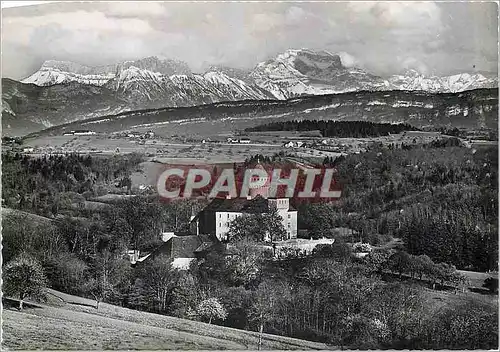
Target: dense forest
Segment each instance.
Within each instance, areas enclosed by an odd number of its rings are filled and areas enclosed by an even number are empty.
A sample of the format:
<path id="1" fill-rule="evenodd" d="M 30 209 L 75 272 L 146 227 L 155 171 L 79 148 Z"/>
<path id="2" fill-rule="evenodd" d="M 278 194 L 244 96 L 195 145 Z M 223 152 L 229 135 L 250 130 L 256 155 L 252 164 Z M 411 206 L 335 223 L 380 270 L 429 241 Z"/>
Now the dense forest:
<path id="1" fill-rule="evenodd" d="M 486 296 L 457 293 L 468 285 L 455 268 L 483 271 L 496 269 L 498 240 L 498 172 L 497 148 L 468 149 L 463 147 L 443 145 L 394 149 L 373 145 L 368 152 L 323 161 L 337 169 L 336 178 L 343 186 L 343 196 L 338 202 L 299 204 L 299 227 L 310 237 L 334 237 L 336 243 L 317 248 L 311 257 L 293 253 L 279 262 L 259 246 L 265 226 L 278 234 L 283 232 L 270 215 L 262 219 L 238 218 L 231 226 L 229 243 L 217 246 L 202 260 L 195 263 L 186 272 L 173 269 L 166 258 L 159 257 L 132 268 L 126 253 L 129 248 L 148 253 L 162 242 L 159 235 L 162 230 L 184 231 L 192 214 L 204 205 L 194 200 L 163 203 L 152 193 L 101 201 L 97 201 L 111 189 L 126 196 L 130 191 L 130 177 L 143 159 L 138 155 L 98 158 L 74 155 L 33 158 L 16 154 L 3 154 L 3 206 L 14 210 L 3 213 L 3 263 L 10 263 L 26 253 L 40 264 L 49 286 L 62 291 L 132 308 L 235 327 L 321 341 L 343 348 L 381 348 L 412 349 L 475 348 L 492 349 L 498 346 L 498 311 Z M 206 305 L 218 307 L 219 315 L 212 317 L 203 313 Z M 366 246 L 370 253 L 364 258 L 356 257 L 356 250 Z M 261 161 L 279 162 L 285 155 L 277 155 Z M 342 227 L 354 229 L 348 236 L 335 230 Z M 395 238 L 403 240 L 396 246 L 389 246 Z"/>
<path id="2" fill-rule="evenodd" d="M 420 129 L 407 124 L 377 123 L 365 121 L 342 121 L 320 120 L 291 120 L 293 121 L 274 122 L 245 129 L 246 132 L 281 131 L 312 131 L 319 130 L 323 137 L 347 137 L 358 138 L 386 136 L 390 134 L 396 134 L 410 130 L 416 131 Z"/>
<path id="3" fill-rule="evenodd" d="M 343 194 L 338 203 L 318 204 L 299 209 L 300 226 L 308 228 L 319 236 L 325 235 L 323 229 L 344 226 L 358 230 L 364 241 L 376 244 L 391 236 L 404 239 L 406 251 L 412 254 L 428 254 L 434 261 L 451 263 L 462 269 L 484 271 L 497 269 L 498 241 L 498 147 L 473 148 L 455 147 L 416 147 L 408 149 L 388 149 L 374 145 L 369 152 L 342 157 L 338 160 L 330 161 L 338 171 L 336 178 L 343 186 Z"/>

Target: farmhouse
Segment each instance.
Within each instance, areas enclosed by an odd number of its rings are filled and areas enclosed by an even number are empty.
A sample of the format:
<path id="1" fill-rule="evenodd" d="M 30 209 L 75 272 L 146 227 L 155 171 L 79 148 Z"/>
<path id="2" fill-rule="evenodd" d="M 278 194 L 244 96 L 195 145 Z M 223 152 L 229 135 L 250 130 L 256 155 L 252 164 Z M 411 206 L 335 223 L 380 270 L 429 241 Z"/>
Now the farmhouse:
<path id="1" fill-rule="evenodd" d="M 229 143 L 249 144 L 251 143 L 251 140 L 247 138 L 238 139 L 234 139 L 230 137 L 229 137 L 225 140 Z"/>
<path id="2" fill-rule="evenodd" d="M 159 256 L 165 257 L 171 260 L 172 267 L 183 270 L 187 270 L 192 262 L 197 259 L 201 259 L 211 250 L 220 243 L 211 236 L 203 235 L 197 235 L 181 236 L 171 235 L 167 241 L 158 247 L 152 252 L 144 258 L 140 258 L 137 262 L 153 260 Z"/>
<path id="3" fill-rule="evenodd" d="M 88 130 L 72 130 L 72 131 L 64 133 L 63 135 L 66 136 L 73 136 L 71 135 L 77 136 L 94 135 L 96 135 L 96 132 Z"/>

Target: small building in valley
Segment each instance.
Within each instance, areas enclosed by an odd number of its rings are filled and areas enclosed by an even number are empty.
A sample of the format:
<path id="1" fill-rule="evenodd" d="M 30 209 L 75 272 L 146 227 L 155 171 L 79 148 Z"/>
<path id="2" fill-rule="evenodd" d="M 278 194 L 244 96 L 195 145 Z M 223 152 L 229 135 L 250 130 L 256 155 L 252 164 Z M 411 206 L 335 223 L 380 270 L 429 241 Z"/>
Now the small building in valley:
<path id="1" fill-rule="evenodd" d="M 215 246 L 221 245 L 216 239 L 211 236 L 203 235 L 199 235 L 177 236 L 173 235 L 164 243 L 151 252 L 143 261 L 146 262 L 159 257 L 170 260 L 172 267 L 182 270 L 187 270 L 192 262 L 197 259 L 201 259 Z"/>

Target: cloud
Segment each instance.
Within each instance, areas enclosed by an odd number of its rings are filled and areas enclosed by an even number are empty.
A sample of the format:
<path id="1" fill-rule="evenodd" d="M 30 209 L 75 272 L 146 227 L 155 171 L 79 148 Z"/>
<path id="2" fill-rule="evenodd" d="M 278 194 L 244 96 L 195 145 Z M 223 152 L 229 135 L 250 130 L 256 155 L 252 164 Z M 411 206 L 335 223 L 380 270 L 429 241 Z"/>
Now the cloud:
<path id="1" fill-rule="evenodd" d="M 142 16 L 163 17 L 169 16 L 169 13 L 162 3 L 154 2 L 142 2 L 127 1 L 123 2 L 109 2 L 100 4 L 102 11 L 109 15 L 113 16 L 136 17 Z"/>
<path id="2" fill-rule="evenodd" d="M 284 23 L 284 16 L 280 14 L 274 13 L 258 13 L 253 16 L 252 24 L 252 28 L 254 32 L 267 32 L 283 25 Z"/>
<path id="3" fill-rule="evenodd" d="M 414 70 L 418 72 L 423 75 L 428 75 L 429 71 L 428 67 L 424 63 L 413 57 L 406 57 L 402 59 L 398 57 L 398 61 L 402 62 L 401 63 L 401 67 L 402 67 L 406 70 Z"/>
<path id="4" fill-rule="evenodd" d="M 306 19 L 313 14 L 304 10 L 300 7 L 296 6 L 292 6 L 286 10 L 285 17 L 285 22 L 289 24 L 293 24 L 298 23 Z"/>
<path id="5" fill-rule="evenodd" d="M 3 29 L 7 33 L 11 33 L 11 35 L 6 35 L 8 41 L 14 39 L 25 44 L 31 44 L 32 37 L 41 32 L 47 32 L 47 28 L 56 28 L 63 32 L 74 33 L 80 36 L 84 31 L 91 34 L 97 32 L 105 35 L 110 32 L 131 35 L 147 35 L 152 33 L 153 29 L 148 22 L 135 18 L 117 18 L 109 17 L 100 12 L 77 11 L 68 13 L 57 13 L 33 17 L 9 17 L 4 20 Z M 57 35 L 53 30 L 49 35 Z"/>
<path id="6" fill-rule="evenodd" d="M 346 67 L 352 67 L 359 66 L 359 61 L 353 56 L 348 53 L 344 52 L 339 52 L 338 54 L 341 59 L 342 65 Z"/>
<path id="7" fill-rule="evenodd" d="M 395 1 L 393 2 L 348 2 L 348 8 L 351 13 L 351 19 L 355 20 L 356 16 L 362 21 L 370 21 L 374 24 L 384 27 L 413 27 L 420 28 L 440 26 L 441 22 L 441 10 L 437 4 L 433 2 L 403 2 Z"/>
<path id="8" fill-rule="evenodd" d="M 186 61 L 195 71 L 208 64 L 222 64 L 242 68 L 251 68 L 258 63 L 290 48 L 309 48 L 339 53 L 345 65 L 362 67 L 375 74 L 385 75 L 398 73 L 410 68 L 442 75 L 461 70 L 467 70 L 475 65 L 478 70 L 497 71 L 497 5 L 493 3 L 386 2 L 353 2 L 320 3 L 250 2 L 244 3 L 160 2 L 65 2 L 6 9 L 2 13 L 2 39 L 5 73 L 15 78 L 32 73 L 35 60 L 39 66 L 44 59 L 74 60 L 86 64 L 102 64 L 152 55 L 160 55 Z"/>

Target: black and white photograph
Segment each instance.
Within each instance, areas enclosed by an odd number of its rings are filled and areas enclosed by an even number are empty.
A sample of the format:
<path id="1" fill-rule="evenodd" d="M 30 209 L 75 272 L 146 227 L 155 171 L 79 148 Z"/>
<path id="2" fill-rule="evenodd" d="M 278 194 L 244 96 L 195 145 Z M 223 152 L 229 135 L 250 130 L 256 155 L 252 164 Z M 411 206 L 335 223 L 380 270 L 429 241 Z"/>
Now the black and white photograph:
<path id="1" fill-rule="evenodd" d="M 202 350 L 499 350 L 498 281 L 498 67 L 498 2 L 489 1 L 390 1 L 1 1 L 1 242 L 1 349 L 7 351 Z"/>

